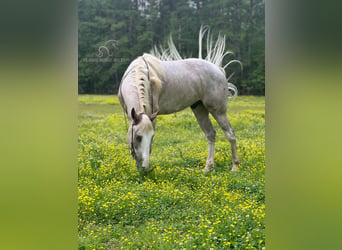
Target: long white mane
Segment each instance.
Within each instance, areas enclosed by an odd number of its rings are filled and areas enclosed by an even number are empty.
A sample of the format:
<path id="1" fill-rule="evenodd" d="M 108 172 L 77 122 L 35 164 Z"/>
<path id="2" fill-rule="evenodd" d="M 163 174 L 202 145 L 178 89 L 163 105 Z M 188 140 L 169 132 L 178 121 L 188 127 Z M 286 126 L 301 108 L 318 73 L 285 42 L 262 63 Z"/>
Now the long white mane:
<path id="1" fill-rule="evenodd" d="M 221 71 L 226 75 L 225 70 L 226 68 L 234 63 L 238 63 L 242 69 L 242 63 L 238 60 L 231 60 L 223 66 L 222 65 L 224 58 L 229 55 L 233 55 L 233 52 L 225 50 L 225 36 L 219 34 L 217 39 L 214 44 L 213 39 L 209 27 L 205 26 L 201 26 L 199 33 L 199 45 L 198 58 L 203 59 L 212 63 L 220 67 Z M 154 46 L 153 47 L 150 53 L 159 59 L 164 61 L 179 60 L 186 59 L 180 55 L 176 47 L 173 42 L 171 33 L 168 42 L 168 48 Z M 234 72 L 228 76 L 227 81 L 230 97 L 235 97 L 238 93 L 237 87 L 229 81 L 234 74 Z M 204 59 L 202 56 L 203 48 L 202 44 L 205 37 L 206 34 L 206 56 Z"/>
<path id="2" fill-rule="evenodd" d="M 143 54 L 143 55 L 134 60 L 126 70 L 127 74 L 127 78 L 133 77 L 130 82 L 136 83 L 137 92 L 141 111 L 147 114 L 151 114 L 153 110 L 153 103 L 152 98 L 156 98 L 153 95 L 151 98 L 151 94 L 156 95 L 160 91 L 161 87 L 161 78 L 164 76 L 160 67 L 160 60 L 152 55 L 148 54 Z"/>

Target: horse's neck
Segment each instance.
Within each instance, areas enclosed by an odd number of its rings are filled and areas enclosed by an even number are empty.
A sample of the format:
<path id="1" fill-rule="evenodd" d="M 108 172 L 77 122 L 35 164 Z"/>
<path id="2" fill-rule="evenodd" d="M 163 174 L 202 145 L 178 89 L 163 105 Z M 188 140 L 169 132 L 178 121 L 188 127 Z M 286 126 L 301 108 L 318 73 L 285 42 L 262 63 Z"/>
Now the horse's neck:
<path id="1" fill-rule="evenodd" d="M 127 83 L 125 83 L 122 85 L 122 89 L 121 94 L 126 107 L 126 111 L 130 119 L 132 107 L 133 108 L 134 108 L 137 113 L 140 113 L 144 111 L 142 110 L 141 109 L 140 104 L 136 87 L 131 84 Z"/>

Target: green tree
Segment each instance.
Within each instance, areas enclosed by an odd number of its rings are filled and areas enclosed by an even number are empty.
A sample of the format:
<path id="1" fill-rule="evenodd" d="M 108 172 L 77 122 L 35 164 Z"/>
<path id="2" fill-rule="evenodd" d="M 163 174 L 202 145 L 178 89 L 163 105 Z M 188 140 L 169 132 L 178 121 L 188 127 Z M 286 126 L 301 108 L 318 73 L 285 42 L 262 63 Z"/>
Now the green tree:
<path id="1" fill-rule="evenodd" d="M 138 56 L 145 52 L 149 52 L 153 45 L 158 44 L 165 46 L 171 32 L 175 44 L 180 53 L 188 57 L 198 57 L 198 32 L 201 25 L 208 25 L 211 29 L 211 33 L 215 37 L 220 33 L 226 36 L 226 47 L 235 53 L 234 58 L 240 60 L 244 66 L 243 72 L 240 72 L 238 65 L 229 69 L 227 73 L 236 72 L 231 81 L 236 84 L 241 94 L 264 94 L 265 67 L 264 50 L 264 0 L 141 0 L 79 0 L 79 93 L 111 94 L 116 93 L 122 76 L 129 63 Z M 114 41 L 114 48 L 110 46 L 110 41 Z M 99 61 L 99 59 L 111 59 L 106 61 Z M 103 46 L 108 48 L 109 52 L 105 50 Z"/>

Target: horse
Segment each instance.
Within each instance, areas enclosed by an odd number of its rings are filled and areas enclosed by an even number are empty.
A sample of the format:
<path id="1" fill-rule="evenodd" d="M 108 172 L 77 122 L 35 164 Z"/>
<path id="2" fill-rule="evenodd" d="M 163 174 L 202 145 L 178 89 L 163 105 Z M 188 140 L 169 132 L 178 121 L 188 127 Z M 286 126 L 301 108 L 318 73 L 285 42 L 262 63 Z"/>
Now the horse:
<path id="1" fill-rule="evenodd" d="M 204 168 L 205 173 L 211 171 L 214 166 L 215 140 L 216 132 L 209 118 L 209 113 L 213 116 L 223 131 L 231 146 L 233 167 L 231 171 L 237 171 L 239 168 L 239 161 L 234 130 L 229 121 L 227 115 L 227 104 L 228 98 L 232 89 L 236 92 L 235 86 L 226 79 L 225 73 L 223 68 L 205 59 L 197 58 L 180 59 L 178 54 L 170 47 L 172 52 L 169 56 L 167 60 L 161 60 L 154 55 L 146 53 L 132 61 L 125 72 L 119 87 L 118 96 L 121 105 L 128 118 L 129 124 L 127 135 L 127 139 L 130 146 L 132 156 L 136 161 L 136 168 L 143 173 L 150 173 L 150 159 L 151 149 L 156 123 L 157 116 L 171 114 L 190 107 L 195 116 L 200 127 L 204 133 L 208 144 L 208 152 L 206 164 Z M 171 55 L 176 55 L 177 60 L 172 60 Z"/>

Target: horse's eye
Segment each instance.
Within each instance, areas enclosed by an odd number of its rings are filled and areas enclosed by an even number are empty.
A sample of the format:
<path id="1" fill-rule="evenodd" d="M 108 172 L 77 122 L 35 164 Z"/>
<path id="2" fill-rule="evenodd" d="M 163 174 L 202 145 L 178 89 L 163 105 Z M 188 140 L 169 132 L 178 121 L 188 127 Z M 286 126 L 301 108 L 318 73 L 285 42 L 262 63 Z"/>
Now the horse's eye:
<path id="1" fill-rule="evenodd" d="M 139 142 L 143 141 L 142 140 L 142 136 L 136 136 L 136 140 Z"/>

